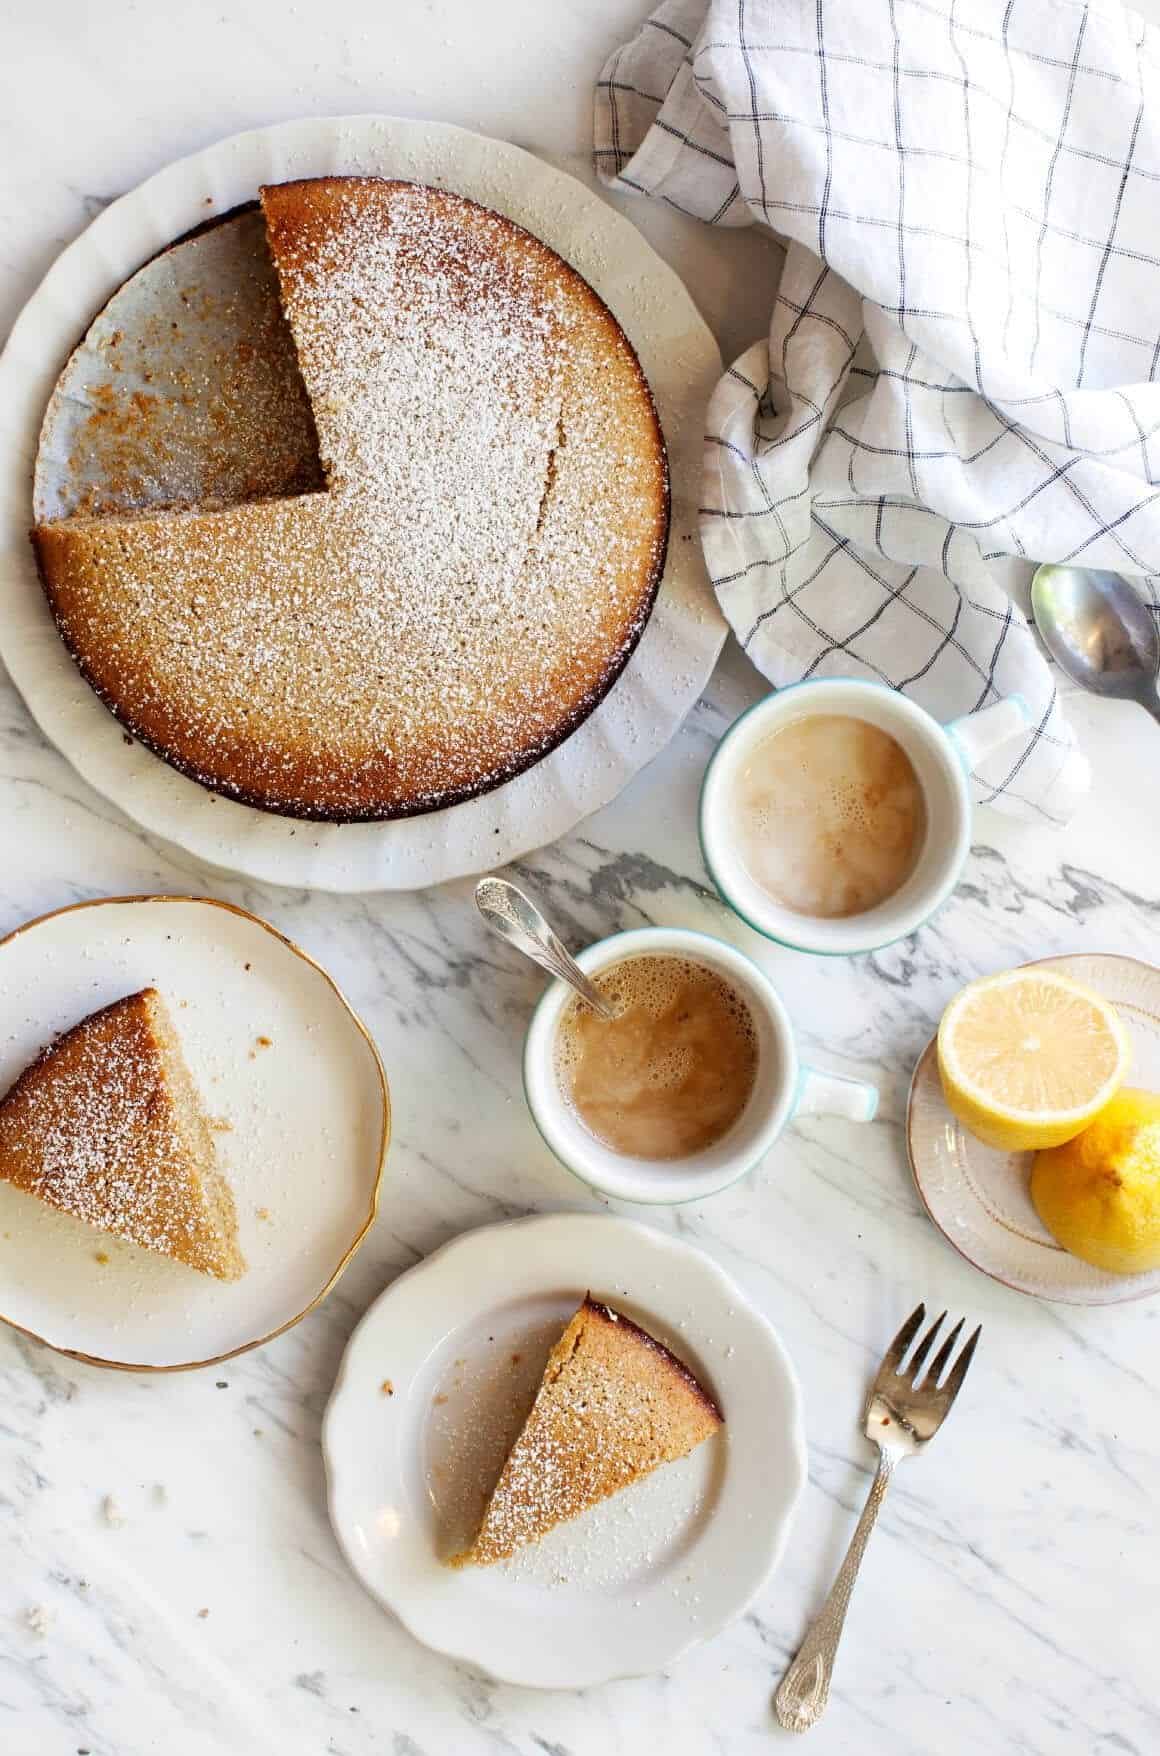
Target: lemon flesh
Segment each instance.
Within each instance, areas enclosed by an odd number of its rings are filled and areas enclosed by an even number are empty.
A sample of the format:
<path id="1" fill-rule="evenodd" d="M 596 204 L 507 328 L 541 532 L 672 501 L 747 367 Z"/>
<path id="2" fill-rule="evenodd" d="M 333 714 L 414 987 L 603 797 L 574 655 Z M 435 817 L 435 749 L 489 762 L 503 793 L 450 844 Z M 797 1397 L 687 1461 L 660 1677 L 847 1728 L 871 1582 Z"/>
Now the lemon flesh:
<path id="1" fill-rule="evenodd" d="M 1136 1274 L 1160 1267 L 1160 1095 L 1124 1088 L 1083 1133 L 1064 1145 L 1037 1153 L 1031 1176 L 1031 1197 L 1041 1220 L 1063 1248 L 1095 1266 L 1117 1274 Z"/>
<path id="2" fill-rule="evenodd" d="M 983 1142 L 1005 1151 L 1039 1150 L 1060 1145 L 1078 1135 L 1110 1101 L 1128 1074 L 1130 1051 L 1125 1029 L 1111 1005 L 1097 994 L 1057 972 L 1032 966 L 969 984 L 946 1008 L 938 1034 L 938 1063 L 944 1094 L 951 1112 Z"/>

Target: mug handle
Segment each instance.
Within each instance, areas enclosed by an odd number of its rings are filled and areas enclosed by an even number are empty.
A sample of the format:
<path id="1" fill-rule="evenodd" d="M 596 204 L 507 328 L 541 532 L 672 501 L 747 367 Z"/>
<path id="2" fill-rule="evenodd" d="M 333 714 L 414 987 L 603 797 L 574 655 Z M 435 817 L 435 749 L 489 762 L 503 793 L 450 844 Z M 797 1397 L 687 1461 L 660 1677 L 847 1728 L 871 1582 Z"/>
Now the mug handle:
<path id="1" fill-rule="evenodd" d="M 959 718 L 945 724 L 943 729 L 951 741 L 969 774 L 992 752 L 1033 724 L 1033 714 L 1022 695 L 1011 694 L 985 709 Z"/>
<path id="2" fill-rule="evenodd" d="M 795 1116 L 809 1114 L 839 1116 L 855 1122 L 873 1121 L 877 1111 L 879 1098 L 877 1087 L 872 1084 L 842 1076 L 829 1074 L 808 1066 L 802 1066 L 795 1101 L 791 1114 Z"/>

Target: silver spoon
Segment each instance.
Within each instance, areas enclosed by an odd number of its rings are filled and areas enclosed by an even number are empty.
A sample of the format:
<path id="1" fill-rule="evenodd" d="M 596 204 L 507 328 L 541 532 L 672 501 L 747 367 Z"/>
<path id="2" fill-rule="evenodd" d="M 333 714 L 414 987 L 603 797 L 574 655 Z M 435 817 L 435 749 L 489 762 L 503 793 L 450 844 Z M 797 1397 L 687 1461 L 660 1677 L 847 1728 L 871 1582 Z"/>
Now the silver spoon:
<path id="1" fill-rule="evenodd" d="M 1064 671 L 1083 688 L 1100 695 L 1135 700 L 1160 722 L 1160 699 L 1157 676 L 1160 665 L 1160 633 L 1154 616 L 1130 580 L 1114 572 L 1048 564 L 1040 567 L 1034 576 L 1031 598 L 1036 625 L 1048 649 Z"/>
<path id="2" fill-rule="evenodd" d="M 616 1016 L 614 1008 L 577 965 L 539 910 L 524 893 L 511 883 L 494 877 L 479 880 L 475 892 L 475 901 L 480 913 L 489 926 L 517 949 L 551 974 L 567 982 L 599 1016 L 611 1020 Z"/>

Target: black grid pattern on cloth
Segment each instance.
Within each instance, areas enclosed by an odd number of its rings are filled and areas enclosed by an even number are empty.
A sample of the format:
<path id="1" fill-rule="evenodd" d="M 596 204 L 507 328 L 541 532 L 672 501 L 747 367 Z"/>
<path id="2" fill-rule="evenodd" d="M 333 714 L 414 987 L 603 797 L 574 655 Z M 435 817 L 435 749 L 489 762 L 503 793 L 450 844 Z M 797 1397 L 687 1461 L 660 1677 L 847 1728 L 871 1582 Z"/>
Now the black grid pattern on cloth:
<path id="1" fill-rule="evenodd" d="M 596 162 L 602 178 L 712 224 L 767 224 L 787 245 L 779 284 L 770 283 L 770 332 L 726 372 L 707 410 L 702 528 L 707 563 L 723 609 L 752 659 L 778 686 L 811 675 L 863 674 L 893 684 L 946 720 L 1018 691 L 1029 705 L 1028 733 L 991 755 L 975 777 L 977 797 L 1039 816 L 1066 818 L 1086 780 L 1047 665 L 1011 590 L 1025 588 L 1032 560 L 1106 566 L 1138 575 L 1155 610 L 1160 552 L 1160 57 L 1152 33 L 1134 14 L 1054 0 L 666 0 L 607 64 L 596 94 Z"/>

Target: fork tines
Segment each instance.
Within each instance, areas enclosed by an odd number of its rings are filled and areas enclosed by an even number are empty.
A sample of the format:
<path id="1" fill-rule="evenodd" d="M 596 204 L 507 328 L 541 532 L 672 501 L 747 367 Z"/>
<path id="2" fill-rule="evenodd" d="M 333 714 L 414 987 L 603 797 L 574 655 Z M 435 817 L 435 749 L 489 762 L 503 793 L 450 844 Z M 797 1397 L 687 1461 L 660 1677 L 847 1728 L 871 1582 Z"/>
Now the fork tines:
<path id="1" fill-rule="evenodd" d="M 912 1389 L 923 1388 L 928 1394 L 937 1391 L 949 1403 L 957 1395 L 973 1357 L 981 1332 L 981 1325 L 977 1326 L 966 1342 L 952 1368 L 946 1372 L 966 1319 L 960 1318 L 944 1339 L 928 1370 L 924 1370 L 928 1356 L 948 1313 L 944 1310 L 928 1328 L 904 1368 L 903 1363 L 926 1317 L 926 1304 L 920 1303 L 901 1328 L 888 1349 L 883 1363 L 885 1368 L 907 1381 Z"/>

